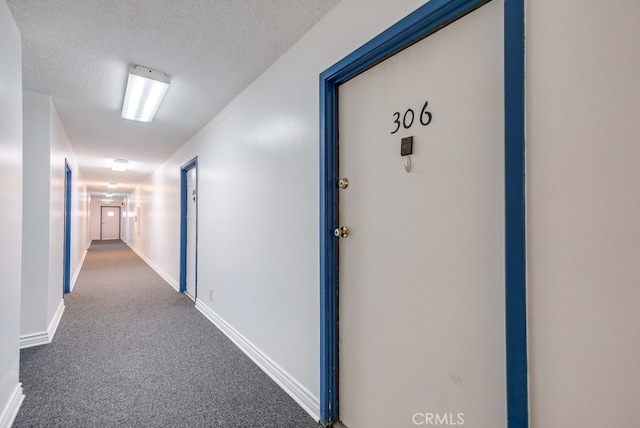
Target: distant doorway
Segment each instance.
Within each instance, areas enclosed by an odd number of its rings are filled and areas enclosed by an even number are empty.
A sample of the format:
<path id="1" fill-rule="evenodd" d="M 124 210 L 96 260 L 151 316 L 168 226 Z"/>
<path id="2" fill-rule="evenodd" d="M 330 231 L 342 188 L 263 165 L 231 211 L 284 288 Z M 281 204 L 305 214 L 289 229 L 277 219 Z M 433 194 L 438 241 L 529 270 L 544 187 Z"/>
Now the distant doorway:
<path id="1" fill-rule="evenodd" d="M 181 224 L 180 291 L 184 293 L 195 301 L 198 297 L 197 282 L 197 244 L 198 210 L 197 185 L 198 181 L 197 164 L 197 156 L 181 167 Z"/>
<path id="2" fill-rule="evenodd" d="M 71 170 L 67 160 L 65 158 L 65 171 L 64 194 L 64 213 L 63 262 L 63 294 L 69 293 L 71 285 L 70 272 L 70 267 L 71 251 L 70 247 L 71 239 L 71 209 L 72 187 L 72 170 Z"/>
<path id="3" fill-rule="evenodd" d="M 116 206 L 101 206 L 101 215 L 100 240 L 111 240 L 120 239 L 121 221 L 121 208 Z"/>

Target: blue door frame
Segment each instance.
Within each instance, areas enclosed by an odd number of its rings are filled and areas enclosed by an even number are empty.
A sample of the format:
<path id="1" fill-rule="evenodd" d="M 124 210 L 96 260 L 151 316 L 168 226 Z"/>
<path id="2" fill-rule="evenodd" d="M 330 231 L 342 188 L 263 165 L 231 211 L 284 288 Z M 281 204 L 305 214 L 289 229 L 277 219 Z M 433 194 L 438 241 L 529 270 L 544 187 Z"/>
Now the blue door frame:
<path id="1" fill-rule="evenodd" d="M 71 284 L 70 271 L 71 265 L 70 267 L 71 251 L 70 247 L 71 241 L 71 210 L 72 188 L 72 171 L 66 158 L 65 160 L 65 169 L 64 192 L 64 226 L 63 249 L 63 294 L 69 293 Z"/>
<path id="2" fill-rule="evenodd" d="M 187 193 L 187 174 L 190 169 L 197 168 L 198 160 L 197 156 L 180 167 L 180 186 L 181 190 L 180 203 L 180 274 L 179 288 L 180 292 L 186 292 L 187 256 L 187 204 L 189 196 Z M 197 250 L 198 206 L 198 198 L 196 198 L 196 253 L 195 257 L 196 261 L 196 283 L 197 285 Z M 196 175 L 196 190 L 198 187 L 198 175 Z M 197 293 L 198 289 L 196 285 L 196 297 L 194 296 L 197 300 Z"/>
<path id="3" fill-rule="evenodd" d="M 337 381 L 337 266 L 338 246 L 333 231 L 337 224 L 338 197 L 337 192 L 337 137 L 338 133 L 337 98 L 339 85 L 487 3 L 492 0 L 432 0 L 427 3 L 328 69 L 320 75 L 320 312 L 321 319 L 320 394 L 321 423 L 328 424 L 339 420 Z M 524 172 L 525 129 L 524 124 L 524 0 L 504 0 L 505 178 L 505 299 L 507 420 L 510 428 L 528 428 L 528 407 L 526 321 L 526 274 Z"/>

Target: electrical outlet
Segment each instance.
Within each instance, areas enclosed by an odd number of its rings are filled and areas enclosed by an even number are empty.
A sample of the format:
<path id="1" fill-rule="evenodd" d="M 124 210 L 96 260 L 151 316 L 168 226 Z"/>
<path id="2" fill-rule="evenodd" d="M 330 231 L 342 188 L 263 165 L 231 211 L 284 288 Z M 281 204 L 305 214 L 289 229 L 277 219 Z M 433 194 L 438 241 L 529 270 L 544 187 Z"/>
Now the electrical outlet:
<path id="1" fill-rule="evenodd" d="M 212 301 L 213 295 L 213 290 L 210 286 L 209 291 L 209 300 Z"/>

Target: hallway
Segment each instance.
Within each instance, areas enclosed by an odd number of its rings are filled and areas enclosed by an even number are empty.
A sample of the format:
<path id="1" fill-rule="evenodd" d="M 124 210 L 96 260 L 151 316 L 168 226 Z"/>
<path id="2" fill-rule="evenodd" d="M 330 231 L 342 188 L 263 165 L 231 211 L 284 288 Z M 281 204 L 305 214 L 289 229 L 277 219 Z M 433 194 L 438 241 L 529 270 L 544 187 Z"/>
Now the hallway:
<path id="1" fill-rule="evenodd" d="M 65 311 L 52 344 L 21 350 L 20 370 L 26 397 L 15 421 L 14 427 L 128 426 L 133 427 L 274 427 L 309 428 L 319 426 L 299 406 L 222 333 L 194 308 L 193 300 L 177 292 L 121 241 L 92 241 L 73 293 L 65 295 Z"/>
<path id="2" fill-rule="evenodd" d="M 409 428 L 464 414 L 465 427 L 492 428 L 637 427 L 640 420 L 640 120 L 640 1 L 588 2 L 577 0 L 368 0 L 180 1 L 0 0 L 0 428 L 55 426 L 149 426 L 302 427 L 341 423 L 351 428 Z M 123 119 L 130 78 L 139 66 L 169 87 L 152 123 Z M 120 244 L 103 244 L 104 232 Z"/>

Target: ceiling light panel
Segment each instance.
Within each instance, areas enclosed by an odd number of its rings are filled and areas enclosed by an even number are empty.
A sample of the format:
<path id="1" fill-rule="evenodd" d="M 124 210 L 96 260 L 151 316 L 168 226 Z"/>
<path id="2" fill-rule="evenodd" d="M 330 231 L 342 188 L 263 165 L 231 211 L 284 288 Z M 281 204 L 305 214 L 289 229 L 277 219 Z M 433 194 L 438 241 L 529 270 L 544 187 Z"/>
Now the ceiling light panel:
<path id="1" fill-rule="evenodd" d="M 115 159 L 112 164 L 112 170 L 115 171 L 123 172 L 127 170 L 129 162 L 127 160 L 121 159 Z"/>
<path id="2" fill-rule="evenodd" d="M 145 67 L 137 65 L 129 68 L 129 74 L 122 112 L 122 118 L 143 122 L 151 122 L 155 115 L 168 89 L 170 82 L 169 76 L 162 72 Z"/>

